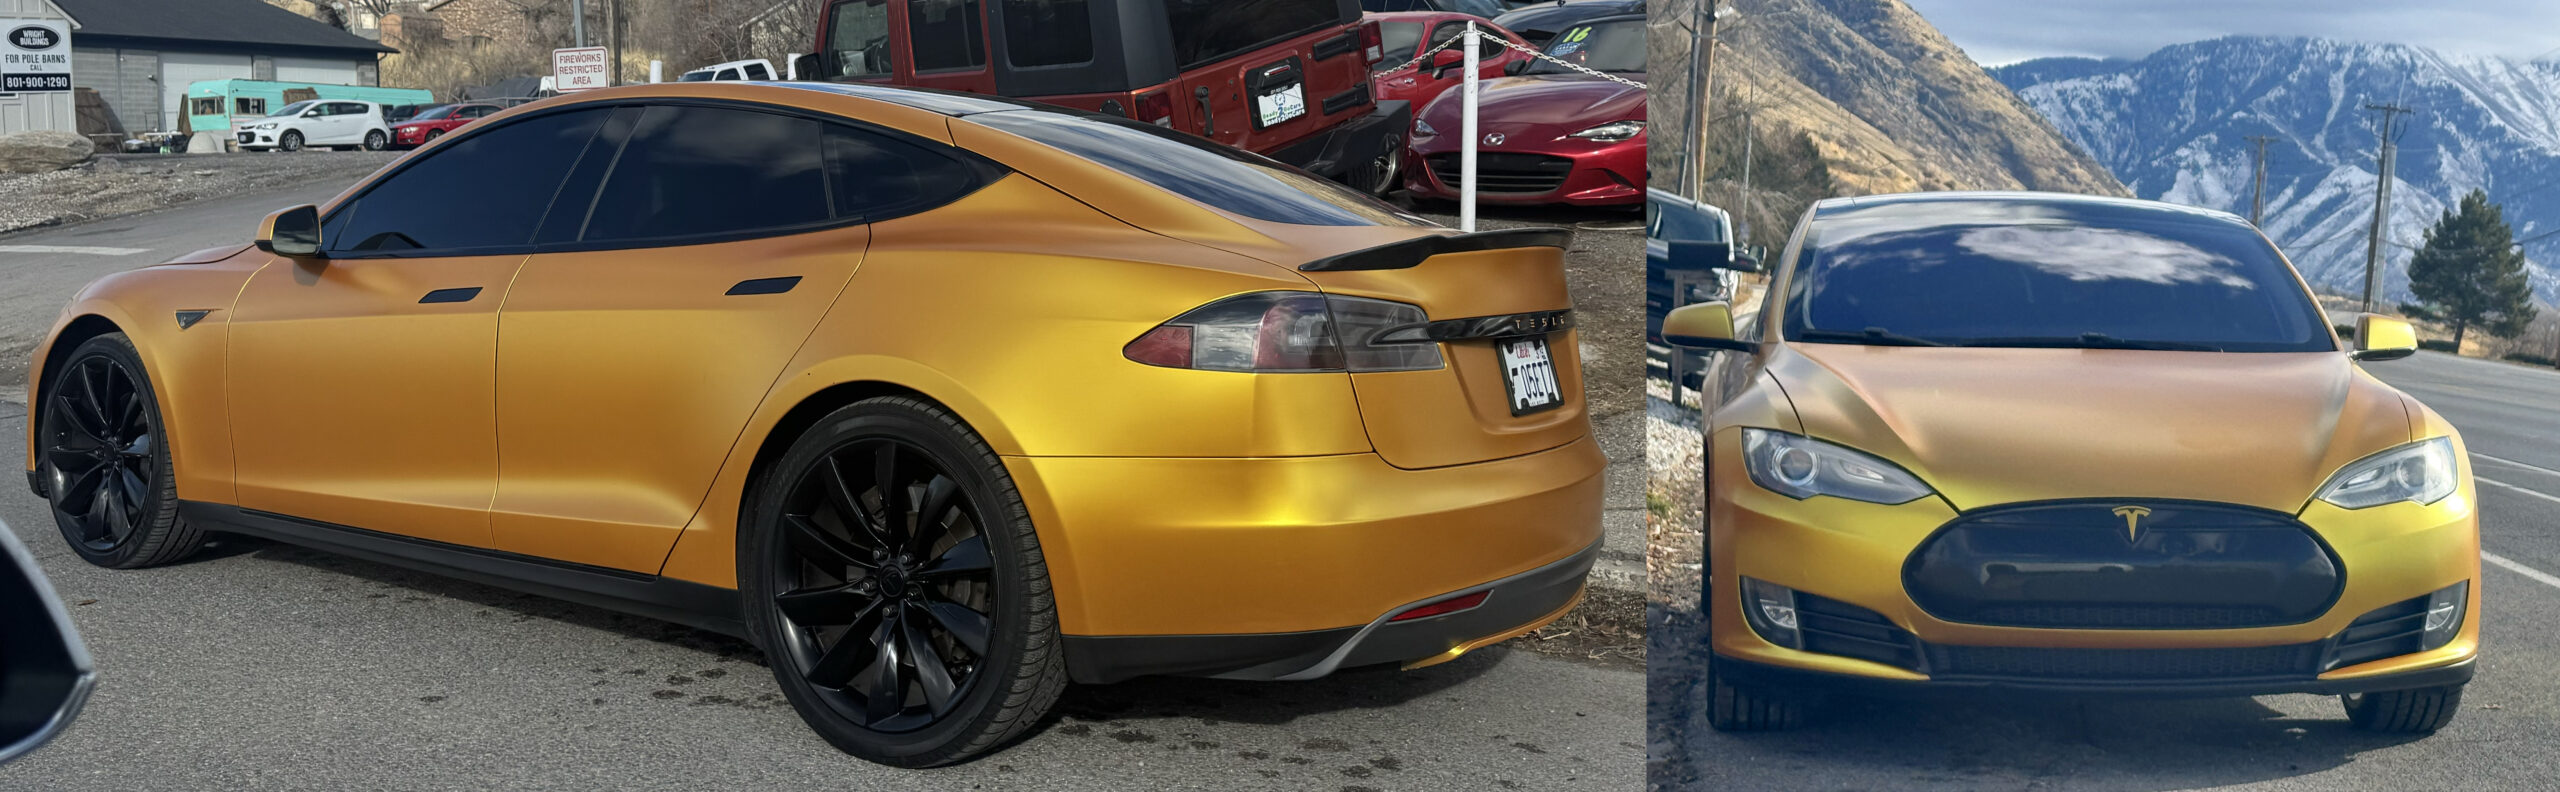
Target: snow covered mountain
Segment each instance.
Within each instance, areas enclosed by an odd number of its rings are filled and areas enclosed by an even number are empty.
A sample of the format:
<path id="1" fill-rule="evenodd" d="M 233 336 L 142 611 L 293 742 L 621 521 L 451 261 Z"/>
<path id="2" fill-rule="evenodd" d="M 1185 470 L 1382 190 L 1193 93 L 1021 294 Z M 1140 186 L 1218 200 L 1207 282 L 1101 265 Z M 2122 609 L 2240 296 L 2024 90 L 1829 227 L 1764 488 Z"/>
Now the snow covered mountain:
<path id="1" fill-rule="evenodd" d="M 2349 294 L 2359 294 L 2376 182 L 2376 113 L 2362 108 L 2370 102 L 2414 108 L 2399 144 L 2382 287 L 2393 301 L 2407 298 L 2405 267 L 2428 226 L 2468 191 L 2484 187 L 2525 244 L 2537 294 L 2545 303 L 2560 304 L 2560 167 L 2560 63 L 2452 54 L 2417 47 L 2302 38 L 2233 37 L 2167 47 L 2138 60 L 2043 59 L 1997 68 L 1991 73 L 2142 197 L 2248 214 L 2252 197 L 2252 135 L 2275 136 L 2268 148 L 2266 230 L 2314 283 Z"/>

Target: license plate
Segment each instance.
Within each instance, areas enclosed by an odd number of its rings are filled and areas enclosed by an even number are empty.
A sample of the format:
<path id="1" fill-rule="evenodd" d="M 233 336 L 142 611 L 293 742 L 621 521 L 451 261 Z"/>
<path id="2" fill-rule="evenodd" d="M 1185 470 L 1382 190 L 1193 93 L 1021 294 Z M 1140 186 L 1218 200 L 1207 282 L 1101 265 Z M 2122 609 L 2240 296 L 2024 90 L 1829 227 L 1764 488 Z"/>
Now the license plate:
<path id="1" fill-rule="evenodd" d="M 1496 345 L 1504 370 L 1504 380 L 1512 414 L 1518 416 L 1556 408 L 1562 405 L 1563 398 L 1547 342 L 1543 336 L 1497 340 Z"/>
<path id="2" fill-rule="evenodd" d="M 1256 109 L 1260 127 L 1268 127 L 1294 119 L 1306 113 L 1303 83 L 1294 83 L 1287 86 L 1261 94 L 1256 97 Z"/>

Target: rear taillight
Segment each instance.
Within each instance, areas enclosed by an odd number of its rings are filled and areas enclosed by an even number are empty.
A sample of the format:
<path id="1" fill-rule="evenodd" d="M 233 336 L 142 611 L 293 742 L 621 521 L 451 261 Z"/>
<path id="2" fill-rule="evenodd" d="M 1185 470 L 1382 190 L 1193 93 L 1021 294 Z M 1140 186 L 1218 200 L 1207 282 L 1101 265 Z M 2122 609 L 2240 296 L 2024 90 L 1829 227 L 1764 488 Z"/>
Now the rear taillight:
<path id="1" fill-rule="evenodd" d="M 1364 56 L 1368 65 L 1374 67 L 1384 60 L 1382 29 L 1380 23 L 1373 20 L 1361 22 L 1360 33 Z"/>
<path id="2" fill-rule="evenodd" d="M 1440 369 L 1444 364 L 1437 341 L 1379 341 L 1391 331 L 1422 326 L 1430 321 L 1422 308 L 1402 303 L 1308 292 L 1274 291 L 1237 295 L 1197 308 L 1147 332 L 1124 347 L 1124 357 L 1140 363 L 1171 368 L 1267 373 L 1308 372 L 1378 372 Z"/>
<path id="3" fill-rule="evenodd" d="M 1140 95 L 1136 101 L 1133 119 L 1166 127 L 1173 127 L 1173 103 L 1170 93 L 1165 91 L 1160 91 Z"/>

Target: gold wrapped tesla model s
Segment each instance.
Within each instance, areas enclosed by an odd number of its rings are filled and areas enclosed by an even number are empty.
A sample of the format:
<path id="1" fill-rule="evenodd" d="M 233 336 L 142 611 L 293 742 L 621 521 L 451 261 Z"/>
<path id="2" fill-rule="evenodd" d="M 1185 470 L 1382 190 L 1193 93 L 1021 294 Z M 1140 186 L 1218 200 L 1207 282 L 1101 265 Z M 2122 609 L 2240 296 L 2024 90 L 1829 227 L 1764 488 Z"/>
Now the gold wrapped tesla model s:
<path id="1" fill-rule="evenodd" d="M 1815 205 L 1795 231 L 1760 310 L 1739 323 L 1724 303 L 1687 306 L 1665 319 L 1667 341 L 1717 351 L 1706 384 L 1710 724 L 1723 730 L 1777 729 L 1798 720 L 1810 695 L 1828 691 L 1871 694 L 2240 696 L 2292 692 L 2340 695 L 2355 726 L 2382 731 L 2431 732 L 2452 719 L 2479 647 L 2479 552 L 2472 484 L 2461 438 L 2439 415 L 2359 368 L 2415 352 L 2408 325 L 2367 315 L 2343 344 L 2291 264 L 2247 222 L 2225 214 L 2150 202 L 2037 194 L 1950 193 L 1832 200 Z"/>

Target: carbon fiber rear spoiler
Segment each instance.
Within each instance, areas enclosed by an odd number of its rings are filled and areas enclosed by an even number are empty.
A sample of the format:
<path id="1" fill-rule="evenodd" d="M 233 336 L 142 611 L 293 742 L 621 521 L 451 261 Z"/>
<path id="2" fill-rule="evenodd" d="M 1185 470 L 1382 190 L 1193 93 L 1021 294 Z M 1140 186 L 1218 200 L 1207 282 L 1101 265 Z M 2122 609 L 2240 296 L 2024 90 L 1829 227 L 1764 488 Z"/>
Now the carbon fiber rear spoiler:
<path id="1" fill-rule="evenodd" d="M 1559 228 L 1526 228 L 1497 230 L 1451 235 L 1426 236 L 1317 259 L 1298 266 L 1298 270 L 1307 272 L 1382 270 L 1410 268 L 1433 256 L 1501 249 L 1539 247 L 1567 248 L 1572 237 L 1571 230 Z"/>

